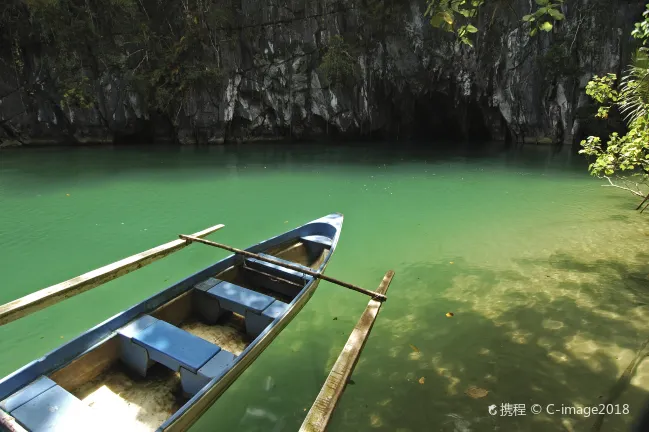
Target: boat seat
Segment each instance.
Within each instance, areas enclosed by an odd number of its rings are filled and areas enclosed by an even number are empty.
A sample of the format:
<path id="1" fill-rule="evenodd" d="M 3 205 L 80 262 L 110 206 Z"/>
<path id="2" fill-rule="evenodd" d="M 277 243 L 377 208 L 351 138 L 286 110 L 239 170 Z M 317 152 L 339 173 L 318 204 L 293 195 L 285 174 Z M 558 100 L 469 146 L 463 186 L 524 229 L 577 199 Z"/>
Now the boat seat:
<path id="1" fill-rule="evenodd" d="M 250 315 L 246 320 L 246 329 L 247 333 L 254 337 L 256 337 L 276 318 L 284 314 L 289 308 L 289 304 L 283 302 L 279 300 L 276 300 L 259 315 Z"/>
<path id="2" fill-rule="evenodd" d="M 73 395 L 68 392 L 46 376 L 42 376 L 1 402 L 0 407 L 12 416 L 26 429 L 31 432 L 60 432 L 94 430 L 93 414 L 90 408 Z"/>
<path id="3" fill-rule="evenodd" d="M 253 258 L 246 258 L 245 263 L 246 267 L 266 273 L 304 286 L 312 277 L 308 274 L 270 263 Z M 306 270 L 313 271 L 314 270 L 294 262 L 289 261 L 262 253 L 258 254 L 259 255 L 266 258 L 270 258 L 277 261 L 288 264 L 305 269 Z"/>
<path id="4" fill-rule="evenodd" d="M 122 341 L 122 360 L 143 376 L 146 376 L 147 369 L 154 362 L 158 362 L 175 371 L 183 369 L 195 373 L 222 349 L 220 347 L 164 321 L 155 318 L 148 315 L 144 315 L 118 331 Z"/>
<path id="5" fill-rule="evenodd" d="M 332 239 L 325 236 L 319 235 L 310 235 L 308 236 L 304 236 L 300 238 L 306 248 L 307 254 L 310 260 L 314 261 L 318 259 L 322 253 L 324 249 L 330 249 L 333 243 Z"/>
<path id="6" fill-rule="evenodd" d="M 252 270 L 247 275 L 252 282 L 271 290 L 292 297 L 298 294 L 308 281 L 312 279 L 310 275 L 290 269 L 253 258 L 247 258 L 245 261 L 245 268 Z M 288 261 L 272 256 L 261 253 L 259 255 L 265 257 L 312 271 L 313 270 L 294 262 Z"/>
<path id="7" fill-rule="evenodd" d="M 2 401 L 0 403 L 0 408 L 9 413 L 44 392 L 57 385 L 53 380 L 45 376 L 41 376 L 30 384 L 24 387 Z"/>
<path id="8" fill-rule="evenodd" d="M 309 236 L 304 236 L 300 238 L 303 242 L 308 243 L 313 243 L 321 245 L 324 247 L 331 247 L 333 243 L 333 240 L 325 236 L 317 235 L 311 235 Z"/>
<path id="9" fill-rule="evenodd" d="M 216 297 L 219 301 L 222 308 L 239 314 L 244 316 L 248 310 L 259 314 L 271 304 L 275 300 L 271 297 L 239 286 L 226 281 L 222 281 L 207 291 L 210 295 Z"/>
<path id="10" fill-rule="evenodd" d="M 196 303 L 199 311 L 208 322 L 215 323 L 226 310 L 244 316 L 247 334 L 256 337 L 271 322 L 287 308 L 287 304 L 266 295 L 234 284 L 230 282 L 219 280 L 215 278 L 211 278 L 196 285 L 195 288 L 205 293 Z"/>
<path id="11" fill-rule="evenodd" d="M 181 384 L 184 392 L 192 397 L 194 395 L 199 391 L 213 379 L 220 375 L 225 371 L 229 369 L 237 356 L 225 350 L 222 350 L 211 359 L 195 373 L 190 372 L 185 369 L 181 369 Z"/>

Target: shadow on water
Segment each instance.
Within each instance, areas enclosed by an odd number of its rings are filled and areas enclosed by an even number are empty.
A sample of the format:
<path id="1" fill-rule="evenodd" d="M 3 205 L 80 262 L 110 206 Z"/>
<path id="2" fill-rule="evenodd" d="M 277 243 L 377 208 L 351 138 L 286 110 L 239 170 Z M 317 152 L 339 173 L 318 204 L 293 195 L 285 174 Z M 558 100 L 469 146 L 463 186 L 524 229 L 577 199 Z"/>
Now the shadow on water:
<path id="1" fill-rule="evenodd" d="M 649 295 L 646 286 L 648 269 L 644 256 L 638 256 L 639 269 L 614 260 L 587 261 L 566 254 L 551 258 L 550 266 L 565 276 L 569 273 L 587 273 L 595 278 L 590 282 L 569 282 L 546 274 L 548 282 L 535 280 L 518 271 L 500 272 L 479 268 L 457 261 L 451 267 L 447 264 L 420 264 L 409 266 L 398 273 L 399 288 L 413 289 L 418 283 L 454 287 L 439 295 L 416 288 L 417 296 L 395 300 L 398 287 L 394 289 L 367 349 L 371 353 L 362 360 L 354 376 L 355 386 L 349 386 L 333 424 L 345 424 L 347 430 L 429 430 L 458 431 L 501 430 L 592 430 L 596 417 L 554 414 L 530 415 L 531 404 L 578 406 L 593 406 L 604 402 L 630 404 L 632 416 L 606 416 L 600 430 L 627 430 L 633 417 L 639 415 L 647 394 L 647 380 L 641 389 L 632 381 L 616 395 L 610 395 L 620 374 L 649 335 L 645 328 Z M 527 404 L 527 415 L 505 418 L 487 414 L 489 404 Z M 522 269 L 548 270 L 548 261 L 521 261 Z M 503 286 L 527 286 L 527 291 L 519 290 L 492 297 L 489 292 Z M 465 393 L 472 386 L 490 390 L 485 398 L 473 399 Z M 406 417 L 396 406 L 407 406 L 418 416 Z M 455 311 L 455 318 L 445 318 L 445 311 Z"/>
<path id="2" fill-rule="evenodd" d="M 312 169 L 322 166 L 392 166 L 404 163 L 470 163 L 479 164 L 483 160 L 491 160 L 498 164 L 534 169 L 549 167 L 562 170 L 573 168 L 583 174 L 586 161 L 580 157 L 572 157 L 569 149 L 558 154 L 549 147 L 529 147 L 509 149 L 503 143 L 489 142 L 476 144 L 435 142 L 423 143 L 361 143 L 353 145 L 337 146 L 318 144 L 272 144 L 257 144 L 223 145 L 205 147 L 149 146 L 109 146 L 70 148 L 25 148 L 2 152 L 0 162 L 0 174 L 5 170 L 19 171 L 39 181 L 45 177 L 49 179 L 81 179 L 86 180 L 110 178 L 128 172 L 176 175 L 178 170 L 185 170 L 187 175 L 200 174 L 204 169 L 221 170 L 227 174 L 227 169 Z M 60 171 L 61 158 L 66 158 L 65 171 Z"/>
<path id="3" fill-rule="evenodd" d="M 600 259 L 590 260 L 567 254 L 555 254 L 548 260 L 519 259 L 517 268 L 499 271 L 474 266 L 458 258 L 451 263 L 416 263 L 400 268 L 386 303 L 329 430 L 442 431 L 627 431 L 644 406 L 649 390 L 649 362 L 643 362 L 647 352 L 638 353 L 647 337 L 649 291 L 645 288 L 649 267 L 646 254 L 638 254 L 634 263 Z M 329 319 L 310 328 L 309 340 L 298 340 L 292 332 L 292 348 L 267 360 L 274 385 L 257 385 L 259 392 L 235 386 L 227 397 L 232 402 L 246 399 L 241 412 L 227 404 L 228 412 L 220 408 L 209 411 L 194 430 L 208 430 L 217 418 L 220 425 L 255 431 L 296 430 L 331 367 L 351 328 L 351 320 L 341 325 Z M 630 415 L 584 416 L 561 411 L 561 407 L 594 406 L 605 403 L 629 405 Z M 488 414 L 488 407 L 494 403 L 500 412 L 502 403 L 525 404 L 527 414 L 508 417 Z M 326 365 L 318 375 L 298 365 L 306 362 Z M 531 414 L 531 405 L 552 406 L 555 413 Z M 469 389 L 473 386 L 490 391 L 484 398 L 472 398 Z M 630 377 L 622 372 L 638 357 Z M 265 382 L 261 375 L 248 377 L 245 382 Z M 297 367 L 288 370 L 282 366 L 288 362 Z M 272 391 L 279 385 L 283 398 Z M 456 314 L 451 319 L 444 316 L 449 310 Z M 319 353 L 329 351 L 325 361 Z M 287 406 L 296 408 L 287 416 Z M 337 340 L 337 345 L 320 342 Z"/>

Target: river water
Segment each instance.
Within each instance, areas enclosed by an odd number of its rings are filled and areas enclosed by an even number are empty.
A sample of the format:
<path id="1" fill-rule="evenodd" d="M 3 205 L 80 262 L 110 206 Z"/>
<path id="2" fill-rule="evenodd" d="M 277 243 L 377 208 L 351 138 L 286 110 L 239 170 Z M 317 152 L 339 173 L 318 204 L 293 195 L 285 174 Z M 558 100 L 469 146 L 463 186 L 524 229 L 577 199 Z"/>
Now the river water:
<path id="1" fill-rule="evenodd" d="M 648 216 L 633 211 L 638 200 L 589 176 L 581 156 L 535 147 L 506 152 L 495 145 L 476 151 L 441 152 L 398 144 L 345 147 L 322 146 L 248 145 L 199 149 L 148 147 L 110 148 L 22 149 L 0 152 L 0 303 L 4 303 L 39 289 L 211 225 L 223 222 L 227 227 L 209 238 L 242 248 L 334 211 L 346 215 L 341 240 L 326 274 L 374 289 L 388 269 L 397 272 L 377 323 L 330 427 L 332 431 L 482 431 L 627 430 L 649 397 L 649 362 L 639 362 L 627 382 L 617 382 L 649 335 L 649 284 Z M 195 426 L 192 430 L 296 431 L 368 300 L 362 295 L 322 281 L 316 295 L 290 325 Z M 194 245 L 148 267 L 0 329 L 0 375 L 7 374 L 120 311 L 227 254 L 212 248 Z M 592 406 L 609 401 L 629 407 L 630 415 L 588 416 L 559 412 L 561 406 Z M 501 416 L 501 404 L 526 405 L 525 415 Z M 555 414 L 531 414 L 531 404 L 554 404 Z M 489 405 L 496 405 L 497 415 L 488 414 Z"/>

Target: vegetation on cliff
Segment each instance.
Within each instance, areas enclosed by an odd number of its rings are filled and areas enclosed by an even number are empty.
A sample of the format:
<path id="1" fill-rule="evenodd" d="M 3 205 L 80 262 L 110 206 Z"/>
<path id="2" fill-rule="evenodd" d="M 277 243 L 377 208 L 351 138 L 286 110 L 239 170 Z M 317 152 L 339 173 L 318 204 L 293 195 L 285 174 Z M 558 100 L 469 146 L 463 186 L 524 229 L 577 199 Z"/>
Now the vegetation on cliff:
<path id="1" fill-rule="evenodd" d="M 203 0 L 184 0 L 165 2 L 145 0 L 11 0 L 0 13 L 0 43 L 4 58 L 12 58 L 12 67 L 19 89 L 43 87 L 50 80 L 62 94 L 51 96 L 61 109 L 68 107 L 97 108 L 105 122 L 110 122 L 110 113 L 106 110 L 97 87 L 109 84 L 110 78 L 118 75 L 129 82 L 129 90 L 145 97 L 147 106 L 142 109 L 154 108 L 171 116 L 178 110 L 177 103 L 186 92 L 201 88 L 217 91 L 224 72 L 220 56 L 224 44 L 241 37 L 252 36 L 251 28 L 266 27 L 272 23 L 252 23 L 242 26 L 238 24 L 243 16 L 242 5 L 235 1 Z M 425 13 L 433 26 L 456 33 L 460 41 L 471 45 L 471 35 L 478 31 L 474 23 L 485 0 L 428 0 Z M 320 68 L 328 82 L 334 84 L 354 77 L 355 62 L 350 53 L 350 45 L 343 35 L 333 35 L 327 42 Z M 387 0 L 367 0 L 351 7 L 360 13 L 370 26 L 384 33 L 400 21 L 394 19 L 404 12 L 403 5 Z M 560 3 L 547 0 L 537 0 L 538 8 L 522 19 L 531 23 L 532 34 L 539 29 L 549 31 L 552 27 L 551 20 L 564 18 L 558 9 Z M 36 81 L 29 82 L 23 74 L 26 61 L 36 61 L 25 57 L 28 46 L 40 54 L 39 67 L 43 72 Z M 322 14 L 331 13 L 324 7 Z M 295 19 L 305 19 L 297 13 Z M 369 39 L 361 37 L 356 43 Z M 336 5 L 332 12 L 342 8 Z"/>
<path id="2" fill-rule="evenodd" d="M 480 11 L 488 0 L 427 0 L 427 8 L 424 15 L 430 18 L 430 22 L 434 27 L 441 28 L 455 34 L 462 43 L 473 46 L 471 35 L 477 33 L 478 29 L 475 25 Z M 554 2 L 550 0 L 535 0 L 536 8 L 521 18 L 525 22 L 530 23 L 530 35 L 535 36 L 539 30 L 547 32 L 552 30 L 554 21 L 564 20 L 564 16 L 559 9 L 564 0 L 558 0 Z M 493 0 L 489 3 L 497 3 Z"/>
<path id="3" fill-rule="evenodd" d="M 60 90 L 60 95 L 51 95 L 53 103 L 61 109 L 95 107 L 105 123 L 111 122 L 111 116 L 102 97 L 101 86 L 110 86 L 112 79 L 122 79 L 128 83 L 128 91 L 139 94 L 147 105 L 143 109 L 153 108 L 172 117 L 182 94 L 201 87 L 214 91 L 220 75 L 217 41 L 221 39 L 218 28 L 229 18 L 228 12 L 207 1 L 144 2 L 140 0 L 98 0 L 90 2 L 82 0 L 15 0 L 4 10 L 0 20 L 0 45 L 11 48 L 10 56 L 18 87 L 32 92 L 49 85 Z M 23 70 L 25 61 L 39 61 L 37 81 L 29 81 Z M 29 58 L 27 48 L 40 54 L 39 59 Z"/>
<path id="4" fill-rule="evenodd" d="M 591 11 L 598 4 L 610 14 L 617 7 L 604 0 L 563 4 L 561 0 L 510 1 L 494 0 L 427 0 L 422 4 L 392 0 L 332 0 L 322 1 L 275 0 L 265 3 L 236 0 L 95 0 L 9 0 L 0 11 L 0 139 L 40 137 L 74 141 L 89 137 L 101 140 L 175 139 L 181 142 L 215 142 L 252 137 L 304 136 L 306 131 L 328 131 L 330 125 L 350 135 L 424 136 L 435 117 L 463 137 L 523 140 L 551 136 L 554 143 L 568 141 L 577 106 L 578 78 L 589 70 L 602 71 L 594 65 L 616 62 L 618 44 L 601 28 L 603 20 Z M 614 47 L 601 54 L 590 52 L 604 43 Z M 558 27 L 564 12 L 571 13 L 568 22 Z M 527 37 L 547 32 L 542 39 Z M 438 30 L 433 32 L 422 15 Z"/>

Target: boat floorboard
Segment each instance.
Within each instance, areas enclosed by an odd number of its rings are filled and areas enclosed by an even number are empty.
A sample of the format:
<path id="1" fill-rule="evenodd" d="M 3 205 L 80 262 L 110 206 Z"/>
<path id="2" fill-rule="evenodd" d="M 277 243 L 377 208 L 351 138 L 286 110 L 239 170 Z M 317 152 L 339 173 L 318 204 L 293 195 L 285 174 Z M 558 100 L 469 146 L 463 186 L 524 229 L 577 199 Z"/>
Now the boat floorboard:
<path id="1" fill-rule="evenodd" d="M 116 430 L 140 432 L 155 430 L 188 400 L 182 396 L 179 374 L 160 364 L 153 365 L 149 370 L 145 379 L 132 373 L 122 363 L 118 362 L 93 380 L 72 391 L 74 395 L 95 411 L 98 419 L 105 418 Z"/>
<path id="2" fill-rule="evenodd" d="M 182 323 L 179 327 L 188 332 L 219 346 L 220 348 L 239 356 L 252 340 L 245 334 L 245 326 L 243 317 L 235 314 L 232 314 L 225 319 L 219 320 L 218 324 L 212 325 L 206 324 L 194 317 L 190 317 Z"/>
<path id="3" fill-rule="evenodd" d="M 188 400 L 182 394 L 179 374 L 156 362 L 148 371 L 145 379 L 133 373 L 121 361 L 116 361 L 112 366 L 92 380 L 72 390 L 73 394 L 96 412 L 97 418 L 104 418 L 118 430 L 140 432 L 155 430 Z M 179 327 L 226 350 L 238 355 L 250 344 L 250 338 L 245 335 L 244 318 L 232 313 L 214 325 L 205 324 L 191 315 Z"/>

